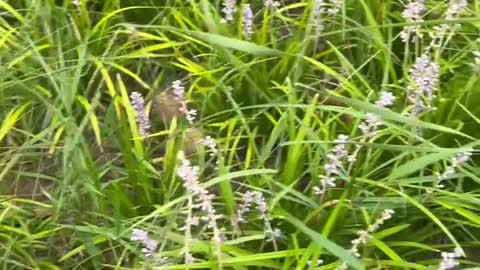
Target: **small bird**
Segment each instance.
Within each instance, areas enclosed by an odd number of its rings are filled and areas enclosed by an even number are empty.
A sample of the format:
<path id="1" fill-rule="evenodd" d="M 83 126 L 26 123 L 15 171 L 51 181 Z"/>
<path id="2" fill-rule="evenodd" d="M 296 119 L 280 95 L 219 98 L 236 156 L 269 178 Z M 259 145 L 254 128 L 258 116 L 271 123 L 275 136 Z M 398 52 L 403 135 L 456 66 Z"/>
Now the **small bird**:
<path id="1" fill-rule="evenodd" d="M 174 95 L 166 92 L 162 92 L 154 97 L 152 104 L 151 114 L 154 119 L 162 121 L 166 125 L 175 117 L 178 119 L 186 117 L 181 111 L 181 103 L 176 99 Z"/>
<path id="2" fill-rule="evenodd" d="M 204 132 L 199 128 L 193 127 L 191 127 L 187 129 L 183 138 L 182 146 L 182 150 L 188 155 L 196 153 L 204 147 L 200 142 L 201 142 L 204 137 Z"/>

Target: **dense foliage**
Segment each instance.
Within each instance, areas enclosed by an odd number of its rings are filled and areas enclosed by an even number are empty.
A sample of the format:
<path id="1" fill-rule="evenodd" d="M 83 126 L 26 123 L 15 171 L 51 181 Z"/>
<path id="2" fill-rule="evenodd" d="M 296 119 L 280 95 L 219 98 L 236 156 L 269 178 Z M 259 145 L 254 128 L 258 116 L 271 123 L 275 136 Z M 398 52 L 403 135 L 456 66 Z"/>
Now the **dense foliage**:
<path id="1" fill-rule="evenodd" d="M 446 269 L 480 269 L 480 207 L 480 171 L 476 166 L 476 150 L 480 145 L 480 38 L 480 0 L 435 0 L 278 0 L 0 0 L 0 269 Z"/>

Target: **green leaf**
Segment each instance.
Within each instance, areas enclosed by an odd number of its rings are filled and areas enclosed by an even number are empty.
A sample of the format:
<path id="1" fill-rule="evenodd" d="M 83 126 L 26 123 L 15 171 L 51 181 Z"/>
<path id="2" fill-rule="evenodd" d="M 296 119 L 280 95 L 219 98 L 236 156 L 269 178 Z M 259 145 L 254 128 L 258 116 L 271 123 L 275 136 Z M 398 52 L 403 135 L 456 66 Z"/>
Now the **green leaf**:
<path id="1" fill-rule="evenodd" d="M 446 159 L 451 156 L 458 152 L 458 150 L 445 150 L 439 153 L 433 153 L 422 156 L 418 158 L 412 159 L 405 163 L 395 168 L 391 174 L 389 178 L 390 181 L 406 176 L 423 169 L 429 165 L 439 161 Z"/>
<path id="2" fill-rule="evenodd" d="M 409 125 L 413 127 L 417 127 L 435 130 L 447 133 L 454 134 L 471 139 L 475 139 L 468 135 L 456 130 L 446 127 L 422 121 L 417 118 L 405 116 L 387 109 L 381 108 L 370 103 L 357 100 L 337 95 L 333 95 L 329 96 L 334 100 L 336 100 L 340 102 L 351 106 L 358 109 L 373 113 L 379 116 L 384 119 L 389 120 L 395 121 Z"/>
<path id="3" fill-rule="evenodd" d="M 0 143 L 3 139 L 14 126 L 17 121 L 19 120 L 22 115 L 22 114 L 30 104 L 30 102 L 28 102 L 23 105 L 17 108 L 12 109 L 5 117 L 1 126 L 0 127 Z"/>
<path id="4" fill-rule="evenodd" d="M 193 35 L 199 39 L 200 39 L 207 43 L 225 48 L 227 48 L 245 52 L 250 54 L 257 55 L 269 55 L 274 56 L 282 54 L 282 52 L 275 49 L 273 49 L 247 41 L 232 38 L 216 34 L 201 32 L 192 32 Z"/>
<path id="5" fill-rule="evenodd" d="M 286 212 L 281 213 L 286 216 L 285 220 L 295 226 L 303 232 L 314 240 L 315 243 L 323 247 L 327 250 L 333 255 L 337 257 L 342 261 L 346 263 L 355 269 L 365 269 L 359 260 L 350 252 L 346 250 L 342 247 L 331 241 L 325 238 L 320 234 L 314 231 L 306 226 L 302 222 Z"/>

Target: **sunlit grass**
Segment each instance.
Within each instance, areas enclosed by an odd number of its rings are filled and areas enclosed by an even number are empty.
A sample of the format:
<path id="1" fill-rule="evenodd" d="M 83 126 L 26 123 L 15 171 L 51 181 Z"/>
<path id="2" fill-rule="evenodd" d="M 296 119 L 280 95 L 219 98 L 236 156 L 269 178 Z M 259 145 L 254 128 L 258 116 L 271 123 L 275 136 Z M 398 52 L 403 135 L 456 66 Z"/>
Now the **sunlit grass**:
<path id="1" fill-rule="evenodd" d="M 451 3 L 463 1 L 427 1 L 420 17 L 407 22 L 402 1 L 275 1 L 236 1 L 233 17 L 222 23 L 228 1 L 147 0 L 62 1 L 0 0 L 0 268 L 5 269 L 410 269 L 444 269 L 448 263 L 442 256 L 455 256 L 462 269 L 480 268 L 480 212 L 479 171 L 476 166 L 480 118 L 478 16 L 480 1 L 470 1 L 465 11 L 453 13 Z M 423 34 L 423 38 L 404 44 L 401 34 L 404 29 Z M 244 25 L 251 25 L 243 9 L 248 2 L 253 14 L 252 32 L 245 36 Z M 424 53 L 429 54 L 426 74 L 413 67 Z M 138 118 L 144 108 L 151 122 L 148 128 Z M 379 105 L 386 92 L 396 96 L 388 105 Z M 178 94 L 178 86 L 184 86 L 184 93 Z M 146 99 L 139 107 L 139 95 Z M 417 97 L 417 89 L 427 89 Z"/>

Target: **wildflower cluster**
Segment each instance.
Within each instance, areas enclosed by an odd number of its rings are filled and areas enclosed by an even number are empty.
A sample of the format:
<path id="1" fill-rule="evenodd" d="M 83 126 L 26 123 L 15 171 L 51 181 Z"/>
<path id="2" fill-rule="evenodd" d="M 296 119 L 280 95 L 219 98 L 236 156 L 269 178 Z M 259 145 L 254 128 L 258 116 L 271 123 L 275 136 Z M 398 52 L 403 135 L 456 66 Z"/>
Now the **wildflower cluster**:
<path id="1" fill-rule="evenodd" d="M 376 115 L 372 113 L 366 113 L 366 120 L 359 125 L 359 129 L 362 131 L 363 135 L 361 139 L 361 143 L 365 143 L 370 141 L 375 135 L 377 133 L 378 127 L 382 125 L 381 119 Z M 395 99 L 395 96 L 389 92 L 381 92 L 379 99 L 375 102 L 375 106 L 379 108 L 385 108 L 392 105 Z M 355 144 L 355 150 L 347 158 L 349 165 L 347 173 L 351 172 L 352 168 L 356 161 L 359 153 L 362 148 L 362 144 Z"/>
<path id="2" fill-rule="evenodd" d="M 225 15 L 224 18 L 220 21 L 223 23 L 229 23 L 233 22 L 233 19 L 235 11 L 236 0 L 224 0 L 223 2 L 223 6 L 222 11 Z"/>
<path id="3" fill-rule="evenodd" d="M 448 33 L 452 33 L 462 25 L 457 23 L 455 24 L 442 24 L 433 28 L 435 31 L 431 32 L 429 36 L 433 37 L 429 47 L 438 48 L 441 46 L 441 43 Z M 449 0 L 447 5 L 448 7 L 445 13 L 445 20 L 455 20 L 465 13 L 467 8 L 468 4 L 467 0 Z"/>
<path id="4" fill-rule="evenodd" d="M 329 7 L 328 5 L 327 12 L 328 14 L 333 16 L 334 15 L 338 14 L 341 9 L 343 4 L 343 0 L 330 0 Z"/>
<path id="5" fill-rule="evenodd" d="M 237 210 L 236 219 L 236 224 L 233 224 L 238 227 L 238 223 L 242 223 L 246 222 L 245 217 L 251 210 L 251 208 L 255 203 L 258 211 L 261 217 L 264 222 L 264 226 L 268 236 L 268 240 L 273 242 L 276 249 L 276 245 L 275 238 L 281 237 L 281 230 L 272 227 L 270 222 L 272 218 L 271 218 L 269 214 L 268 209 L 266 202 L 262 193 L 258 191 L 248 191 L 243 194 L 242 199 L 242 203 Z"/>
<path id="6" fill-rule="evenodd" d="M 341 9 L 343 5 L 343 0 L 315 0 L 314 3 L 314 16 L 316 19 L 320 19 L 321 15 L 325 14 L 333 16 L 337 14 Z"/>
<path id="7" fill-rule="evenodd" d="M 367 113 L 365 121 L 358 126 L 364 135 L 362 139 L 363 142 L 366 142 L 373 137 L 376 133 L 378 127 L 382 125 L 382 122 L 378 116 L 372 113 Z M 376 106 L 380 108 L 385 108 L 392 105 L 395 99 L 395 96 L 389 92 L 382 92 L 379 99 L 375 103 Z"/>
<path id="8" fill-rule="evenodd" d="M 412 1 L 410 1 L 406 6 L 402 13 L 402 17 L 409 23 L 418 23 L 423 22 L 422 15 L 426 9 L 425 7 L 424 0 L 420 0 Z M 403 30 L 400 34 L 400 36 L 403 42 L 409 42 L 410 39 L 417 40 L 423 37 L 422 33 L 420 31 L 420 25 L 412 25 L 410 26 L 405 26 Z"/>
<path id="9" fill-rule="evenodd" d="M 251 8 L 249 4 L 245 4 L 243 7 L 243 33 L 246 40 L 250 39 L 252 34 L 254 33 L 253 28 L 253 13 Z"/>
<path id="10" fill-rule="evenodd" d="M 367 230 L 361 230 L 357 232 L 358 236 L 357 238 L 351 241 L 351 245 L 350 252 L 357 257 L 361 257 L 358 249 L 360 245 L 364 245 L 373 237 L 373 233 L 375 233 L 387 220 L 391 219 L 395 211 L 390 209 L 386 209 L 382 212 L 382 216 L 379 218 L 372 224 L 367 227 Z M 346 270 L 348 264 L 344 263 L 336 270 Z"/>
<path id="11" fill-rule="evenodd" d="M 132 232 L 130 240 L 134 242 L 137 242 L 143 245 L 143 246 L 142 250 L 141 250 L 145 257 L 153 257 L 156 249 L 158 245 L 158 242 L 149 238 L 147 232 L 143 230 L 139 229 L 134 229 Z"/>
<path id="12" fill-rule="evenodd" d="M 408 102 L 413 105 L 413 109 L 411 113 L 412 116 L 416 116 L 422 112 L 436 109 L 432 106 L 432 102 L 435 97 L 435 93 L 437 89 L 437 85 L 439 78 L 440 71 L 439 66 L 437 63 L 431 61 L 430 54 L 425 53 L 417 58 L 415 63 L 410 70 L 410 74 L 413 84 L 407 87 Z"/>
<path id="13" fill-rule="evenodd" d="M 319 267 L 325 262 L 322 260 L 318 259 L 315 261 L 309 260 L 307 263 L 308 268 L 311 269 L 312 265 L 314 267 Z"/>
<path id="14" fill-rule="evenodd" d="M 149 131 L 150 127 L 150 121 L 149 116 L 145 109 L 145 104 L 143 96 L 140 93 L 136 92 L 132 92 L 130 96 L 131 103 L 133 108 L 135 112 L 135 118 L 138 130 L 140 135 L 146 137 L 144 136 L 148 136 Z"/>
<path id="15" fill-rule="evenodd" d="M 346 143 L 349 137 L 345 135 L 339 135 L 335 141 L 334 139 L 335 147 L 326 155 L 327 161 L 324 166 L 325 174 L 319 176 L 320 180 L 320 187 L 314 187 L 313 189 L 315 194 L 319 195 L 323 195 L 329 187 L 336 187 L 336 178 L 340 173 L 343 168 L 343 160 L 349 155 L 345 147 Z"/>
<path id="16" fill-rule="evenodd" d="M 455 259 L 462 257 L 462 253 L 461 249 L 457 247 L 453 250 L 455 251 L 450 253 L 446 252 L 441 252 L 442 260 L 438 268 L 436 269 L 441 270 L 445 270 L 452 269 L 458 266 L 459 262 Z"/>
<path id="17" fill-rule="evenodd" d="M 320 33 L 323 31 L 324 27 L 322 19 L 324 15 L 328 15 L 333 16 L 337 14 L 341 9 L 343 4 L 343 0 L 332 0 L 328 1 L 324 0 L 314 0 L 313 13 L 313 23 L 317 37 L 319 37 Z"/>
<path id="18" fill-rule="evenodd" d="M 177 80 L 172 83 L 173 93 L 175 99 L 180 105 L 180 110 L 179 108 L 180 113 L 182 113 L 190 124 L 192 124 L 196 117 L 197 113 L 197 111 L 193 109 L 189 110 L 187 106 L 187 102 L 185 96 L 185 89 L 181 84 L 181 80 Z"/>
<path id="19" fill-rule="evenodd" d="M 458 154 L 450 160 L 451 164 L 445 170 L 442 174 L 438 175 L 438 179 L 437 188 L 441 189 L 444 188 L 444 184 L 442 182 L 444 181 L 454 174 L 459 167 L 466 163 L 470 160 L 471 154 L 470 152 L 464 152 Z"/>
<path id="20" fill-rule="evenodd" d="M 206 136 L 206 137 L 200 140 L 200 143 L 205 146 L 210 150 L 210 154 L 209 152 L 210 157 L 214 157 L 216 156 L 218 152 L 217 147 L 215 140 L 215 139 L 210 136 Z"/>
<path id="21" fill-rule="evenodd" d="M 215 195 L 210 193 L 204 188 L 200 184 L 198 181 L 199 177 L 199 168 L 196 166 L 192 166 L 189 160 L 185 156 L 183 152 L 179 152 L 179 160 L 181 161 L 181 165 L 177 170 L 177 175 L 183 180 L 183 185 L 187 191 L 190 197 L 189 202 L 189 216 L 186 221 L 186 225 L 181 229 L 189 232 L 191 226 L 198 226 L 201 219 L 207 223 L 207 228 L 211 229 L 213 234 L 212 239 L 217 246 L 217 249 L 222 240 L 222 234 L 217 222 L 221 215 L 217 213 L 214 207 L 213 202 Z M 192 209 L 198 209 L 205 215 L 201 217 L 194 217 L 190 214 Z M 186 263 L 192 262 L 193 258 L 187 249 L 184 251 Z M 217 256 L 220 256 L 218 249 L 217 251 Z"/>
<path id="22" fill-rule="evenodd" d="M 280 7 L 281 6 L 280 2 L 272 0 L 264 0 L 264 4 L 265 8 L 273 8 L 275 9 Z"/>

